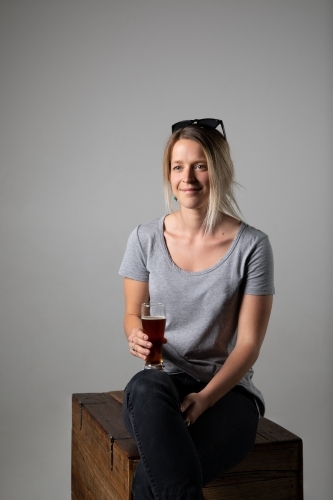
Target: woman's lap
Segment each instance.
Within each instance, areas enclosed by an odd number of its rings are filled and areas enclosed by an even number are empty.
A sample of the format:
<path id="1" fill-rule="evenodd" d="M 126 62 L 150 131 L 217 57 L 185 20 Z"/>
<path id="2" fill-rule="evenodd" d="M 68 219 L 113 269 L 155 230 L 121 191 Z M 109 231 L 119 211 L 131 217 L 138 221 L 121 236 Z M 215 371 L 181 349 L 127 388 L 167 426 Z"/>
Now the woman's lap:
<path id="1" fill-rule="evenodd" d="M 135 500 L 152 498 L 163 499 L 173 498 L 173 500 L 202 499 L 202 487 L 210 482 L 222 472 L 232 467 L 246 456 L 253 446 L 258 422 L 258 413 L 254 403 L 247 397 L 234 391 L 230 392 L 202 414 L 193 425 L 186 427 L 180 408 L 180 403 L 186 394 L 200 391 L 205 385 L 184 374 L 171 375 L 161 372 L 146 370 L 135 375 L 125 389 L 124 412 L 124 420 L 128 429 L 136 440 L 140 455 L 141 465 L 136 474 L 133 486 Z"/>
<path id="2" fill-rule="evenodd" d="M 220 474 L 228 470 L 245 458 L 253 446 L 255 439 L 258 423 L 258 412 L 252 396 L 245 396 L 237 391 L 232 390 L 203 413 L 188 429 L 200 459 L 204 486 L 213 480 Z M 185 375 L 190 382 L 186 385 L 186 390 L 182 389 L 183 383 L 180 383 L 181 399 L 190 392 L 197 392 L 203 388 L 205 384 L 196 381 Z M 177 388 L 178 382 L 172 375 L 171 377 Z"/>

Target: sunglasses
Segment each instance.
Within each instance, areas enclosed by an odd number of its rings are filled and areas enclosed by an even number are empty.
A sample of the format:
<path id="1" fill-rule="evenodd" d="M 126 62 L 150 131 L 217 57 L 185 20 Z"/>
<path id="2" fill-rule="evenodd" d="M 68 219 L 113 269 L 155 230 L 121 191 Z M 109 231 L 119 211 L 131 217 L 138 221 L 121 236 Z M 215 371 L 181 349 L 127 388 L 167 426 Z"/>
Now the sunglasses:
<path id="1" fill-rule="evenodd" d="M 210 118 L 207 118 L 203 119 L 185 120 L 176 123 L 172 125 L 172 133 L 173 133 L 178 130 L 189 126 L 194 124 L 199 126 L 200 127 L 206 127 L 215 129 L 220 124 L 222 129 L 222 133 L 225 139 L 226 139 L 226 135 L 224 125 L 222 121 L 223 120 L 214 119 Z"/>

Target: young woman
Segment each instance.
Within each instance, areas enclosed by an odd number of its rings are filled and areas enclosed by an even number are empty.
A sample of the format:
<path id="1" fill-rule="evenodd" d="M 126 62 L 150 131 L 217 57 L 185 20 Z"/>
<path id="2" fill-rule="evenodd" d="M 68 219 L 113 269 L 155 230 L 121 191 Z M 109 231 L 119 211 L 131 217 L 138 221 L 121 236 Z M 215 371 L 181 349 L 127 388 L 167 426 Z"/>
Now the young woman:
<path id="1" fill-rule="evenodd" d="M 143 370 L 136 374 L 125 388 L 124 421 L 137 442 L 140 458 L 133 484 L 133 500 L 190 500 L 203 499 L 202 487 L 243 459 L 250 451 L 254 443 L 259 418 L 264 414 L 264 399 L 252 381 L 252 366 L 258 357 L 268 324 L 274 291 L 272 251 L 267 235 L 241 221 L 233 192 L 234 171 L 222 121 L 213 119 L 182 121 L 174 125 L 164 153 L 164 179 L 166 196 L 170 211 L 167 216 L 139 226 L 130 235 L 120 272 L 124 276 L 125 302 L 125 330 L 131 355 L 145 360 L 152 345 L 142 329 L 139 306 L 145 301 L 166 303 L 167 319 L 163 355 L 165 371 Z M 173 196 L 178 206 L 177 212 L 171 210 Z M 221 124 L 222 134 L 217 128 Z"/>

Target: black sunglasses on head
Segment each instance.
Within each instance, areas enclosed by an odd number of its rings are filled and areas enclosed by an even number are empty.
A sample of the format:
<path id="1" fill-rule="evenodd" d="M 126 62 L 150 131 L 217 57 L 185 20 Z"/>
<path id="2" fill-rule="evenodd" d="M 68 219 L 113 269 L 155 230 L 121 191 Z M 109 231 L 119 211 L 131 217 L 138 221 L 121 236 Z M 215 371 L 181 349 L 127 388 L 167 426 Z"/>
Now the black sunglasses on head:
<path id="1" fill-rule="evenodd" d="M 182 128 L 184 128 L 194 124 L 199 126 L 200 127 L 207 127 L 215 129 L 220 124 L 222 129 L 222 133 L 225 139 L 226 139 L 226 135 L 223 122 L 221 120 L 209 118 L 208 118 L 203 119 L 185 120 L 176 123 L 172 125 L 172 133 Z"/>

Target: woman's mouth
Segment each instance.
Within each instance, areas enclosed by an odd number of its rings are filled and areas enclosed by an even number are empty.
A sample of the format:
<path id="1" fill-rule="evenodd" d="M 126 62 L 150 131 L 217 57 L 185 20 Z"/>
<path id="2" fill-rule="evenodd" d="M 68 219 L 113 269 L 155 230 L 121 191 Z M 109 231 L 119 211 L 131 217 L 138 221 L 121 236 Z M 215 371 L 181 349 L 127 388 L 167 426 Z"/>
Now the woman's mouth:
<path id="1" fill-rule="evenodd" d="M 189 188 L 187 189 L 182 189 L 179 191 L 186 193 L 192 193 L 200 191 L 200 188 Z"/>

